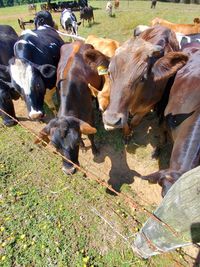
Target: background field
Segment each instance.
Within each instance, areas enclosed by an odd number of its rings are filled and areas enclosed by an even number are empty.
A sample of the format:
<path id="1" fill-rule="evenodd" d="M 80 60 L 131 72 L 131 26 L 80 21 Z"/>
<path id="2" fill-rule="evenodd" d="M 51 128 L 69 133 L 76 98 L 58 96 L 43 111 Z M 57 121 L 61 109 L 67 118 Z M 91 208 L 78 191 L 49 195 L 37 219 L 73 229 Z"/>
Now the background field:
<path id="1" fill-rule="evenodd" d="M 0 266 L 117 266 L 157 266 L 167 267 L 176 266 L 193 266 L 195 259 L 195 254 L 190 251 L 182 250 L 154 257 L 148 260 L 141 260 L 133 254 L 131 247 L 134 236 L 148 217 L 143 208 L 153 211 L 161 200 L 159 186 L 146 183 L 137 178 L 138 173 L 146 174 L 168 165 L 170 151 L 170 144 L 163 149 L 159 162 L 151 159 L 151 153 L 157 142 L 157 123 L 153 113 L 149 114 L 136 129 L 129 145 L 125 148 L 119 131 L 106 133 L 97 113 L 96 119 L 98 131 L 96 140 L 100 148 L 100 155 L 94 158 L 90 150 L 80 153 L 81 166 L 90 173 L 87 178 L 80 172 L 73 176 L 65 176 L 61 170 L 61 159 L 53 153 L 53 149 L 40 147 L 34 145 L 35 136 L 23 127 L 27 127 L 36 134 L 45 124 L 27 121 L 25 108 L 22 101 L 18 101 L 14 103 L 23 128 L 19 125 L 12 128 L 5 128 L 0 121 L 0 167 L 1 237 L 1 251 Z M 154 17 L 161 17 L 177 23 L 192 23 L 194 17 L 198 17 L 200 13 L 200 6 L 158 2 L 155 10 L 150 9 L 150 1 L 121 1 L 119 9 L 115 13 L 115 17 L 108 17 L 105 11 L 106 1 L 90 1 L 90 5 L 94 6 L 95 23 L 90 26 L 80 26 L 79 31 L 80 36 L 86 37 L 90 34 L 111 38 L 123 42 L 132 36 L 133 28 L 139 24 L 149 24 Z M 26 5 L 0 9 L 0 24 L 11 24 L 19 34 L 21 31 L 17 23 L 17 18 L 21 17 L 25 20 L 33 19 L 33 14 L 28 13 Z M 122 193 L 116 196 L 102 185 L 105 181 L 117 191 Z M 59 26 L 60 13 L 51 13 Z M 78 19 L 80 13 L 75 12 Z M 132 198 L 128 202 L 127 197 Z"/>

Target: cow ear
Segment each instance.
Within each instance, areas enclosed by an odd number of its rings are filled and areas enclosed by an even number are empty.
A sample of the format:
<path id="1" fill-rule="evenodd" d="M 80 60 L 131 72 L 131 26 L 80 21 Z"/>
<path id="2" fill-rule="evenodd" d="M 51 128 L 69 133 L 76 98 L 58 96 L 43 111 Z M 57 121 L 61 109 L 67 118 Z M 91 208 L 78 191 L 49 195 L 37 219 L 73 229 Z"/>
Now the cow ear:
<path id="1" fill-rule="evenodd" d="M 56 67 L 52 65 L 48 64 L 43 64 L 45 65 L 37 66 L 37 68 L 43 76 L 45 78 L 49 78 L 53 77 L 56 73 Z"/>
<path id="2" fill-rule="evenodd" d="M 38 138 L 33 142 L 36 144 L 40 143 L 41 141 L 45 141 L 42 143 L 45 147 L 50 141 L 49 137 L 51 129 L 51 128 L 55 127 L 57 122 L 57 118 L 56 118 L 52 120 L 40 131 L 38 137 L 40 138 Z"/>
<path id="3" fill-rule="evenodd" d="M 106 56 L 102 53 L 99 51 L 95 49 L 94 49 L 90 48 L 92 49 L 88 49 L 84 52 L 83 56 L 86 62 L 90 65 L 95 63 L 96 67 L 101 66 L 103 66 L 108 67 L 110 60 L 110 58 Z"/>
<path id="4" fill-rule="evenodd" d="M 80 124 L 80 132 L 83 134 L 87 135 L 91 134 L 95 134 L 97 132 L 96 128 L 93 127 L 89 124 L 83 121 L 79 120 Z"/>
<path id="5" fill-rule="evenodd" d="M 172 76 L 187 63 L 188 59 L 188 55 L 185 54 L 181 52 L 170 52 L 158 60 L 156 62 L 152 68 L 152 72 L 154 75 L 154 81 L 160 81 L 160 80 L 169 78 Z"/>

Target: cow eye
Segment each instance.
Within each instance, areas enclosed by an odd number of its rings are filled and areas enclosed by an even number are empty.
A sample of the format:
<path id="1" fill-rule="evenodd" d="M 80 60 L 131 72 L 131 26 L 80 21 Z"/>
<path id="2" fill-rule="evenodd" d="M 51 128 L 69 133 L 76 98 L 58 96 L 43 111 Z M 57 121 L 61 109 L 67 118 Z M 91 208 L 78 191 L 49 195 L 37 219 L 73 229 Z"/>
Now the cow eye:
<path id="1" fill-rule="evenodd" d="M 140 82 L 145 82 L 147 79 L 147 75 L 145 73 L 142 77 L 141 75 Z"/>

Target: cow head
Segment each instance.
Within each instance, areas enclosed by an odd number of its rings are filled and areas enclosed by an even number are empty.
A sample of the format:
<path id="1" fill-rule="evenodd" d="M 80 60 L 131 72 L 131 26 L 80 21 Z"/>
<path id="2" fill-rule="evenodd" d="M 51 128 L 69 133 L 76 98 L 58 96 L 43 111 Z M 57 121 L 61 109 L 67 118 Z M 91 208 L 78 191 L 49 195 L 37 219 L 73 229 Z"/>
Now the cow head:
<path id="1" fill-rule="evenodd" d="M 50 64 L 38 65 L 26 60 L 16 58 L 12 58 L 9 63 L 10 65 L 10 72 L 13 86 L 25 100 L 29 114 L 30 119 L 37 119 L 41 118 L 44 114 L 43 106 L 44 102 L 44 97 L 46 90 L 45 86 L 44 79 L 48 79 L 54 77 L 56 72 L 56 67 Z"/>
<path id="2" fill-rule="evenodd" d="M 89 87 L 93 96 L 97 97 L 99 105 L 99 109 L 104 112 L 109 103 L 110 91 L 110 80 L 108 76 L 108 68 L 110 60 L 110 58 L 106 56 L 99 51 L 94 49 L 89 49 L 85 51 L 83 56 L 84 56 L 85 61 L 90 65 L 92 69 L 93 69 L 99 72 L 97 73 L 103 77 L 103 87 L 101 91 L 100 91 L 89 84 Z"/>
<path id="3" fill-rule="evenodd" d="M 163 49 L 161 46 L 155 45 L 140 38 L 133 40 L 128 40 L 124 45 L 117 49 L 114 57 L 112 57 L 109 67 L 110 82 L 111 86 L 110 103 L 103 115 L 103 119 L 105 127 L 108 131 L 115 128 L 123 128 L 127 123 L 129 111 L 134 115 L 135 113 L 140 114 L 145 114 L 161 99 L 167 80 L 171 76 L 187 62 L 188 57 L 184 53 L 178 52 L 171 52 L 163 56 Z"/>
<path id="4" fill-rule="evenodd" d="M 82 133 L 87 135 L 96 133 L 96 129 L 91 126 L 87 123 L 81 120 L 74 117 L 68 116 L 61 116 L 63 117 L 53 119 L 49 123 L 40 133 L 40 138 L 47 142 L 50 141 L 55 147 L 64 157 L 63 160 L 63 171 L 67 174 L 72 174 L 77 170 L 73 163 L 79 165 L 78 157 L 79 149 L 79 145 L 81 141 L 81 135 Z M 50 140 L 49 139 L 50 136 Z"/>

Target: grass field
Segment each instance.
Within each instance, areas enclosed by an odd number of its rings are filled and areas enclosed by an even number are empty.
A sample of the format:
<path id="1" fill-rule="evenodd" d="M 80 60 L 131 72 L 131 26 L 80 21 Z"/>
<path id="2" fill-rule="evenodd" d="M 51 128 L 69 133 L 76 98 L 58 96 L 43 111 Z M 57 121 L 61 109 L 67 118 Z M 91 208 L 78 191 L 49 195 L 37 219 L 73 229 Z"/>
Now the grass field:
<path id="1" fill-rule="evenodd" d="M 124 196 L 116 196 L 109 194 L 105 187 L 79 172 L 73 176 L 65 176 L 61 170 L 61 159 L 49 149 L 34 145 L 35 137 L 20 126 L 5 129 L 0 120 L 0 202 L 1 206 L 0 229 L 1 252 L 0 266 L 70 266 L 86 267 L 99 266 L 114 267 L 150 266 L 161 267 L 192 266 L 191 263 L 182 251 L 161 255 L 148 260 L 142 260 L 132 253 L 131 245 L 134 236 L 148 217 L 141 209 L 135 209 L 125 201 Z M 95 23 L 90 26 L 80 27 L 79 34 L 84 37 L 90 34 L 112 38 L 122 42 L 132 36 L 133 28 L 139 24 L 149 24 L 152 19 L 157 16 L 178 23 L 192 23 L 194 17 L 198 17 L 200 13 L 200 6 L 158 2 L 155 10 L 150 9 L 151 1 L 120 1 L 120 7 L 115 13 L 115 17 L 108 17 L 105 11 L 106 1 L 92 1 L 88 3 L 94 7 Z M 120 131 L 111 134 L 105 132 L 101 123 L 99 123 L 97 140 L 101 146 L 112 152 L 113 159 L 111 171 L 104 162 L 100 164 L 101 159 L 97 159 L 97 166 L 99 163 L 98 176 L 104 180 L 105 169 L 109 179 L 124 165 L 133 164 L 144 170 L 147 165 L 147 172 L 158 167 L 157 162 L 150 159 L 149 139 L 145 139 L 145 146 L 140 137 L 144 131 L 145 123 L 136 129 L 135 135 L 126 151 L 128 164 L 122 161 L 124 149 Z M 20 17 L 27 21 L 34 16 L 29 14 L 25 5 L 16 7 L 0 9 L 0 24 L 11 24 L 19 34 L 20 30 L 16 19 Z M 130 186 L 132 180 L 121 185 L 120 190 L 125 194 L 131 196 L 134 201 L 140 205 L 141 195 Z M 84 167 L 90 170 L 93 166 L 93 162 L 90 157 Z M 156 207 L 151 204 L 142 202 L 143 206 L 152 211 Z M 60 13 L 52 13 L 53 17 L 59 25 L 59 19 Z M 162 166 L 167 164 L 169 157 L 164 153 Z M 153 121 L 151 113 L 147 120 Z M 131 170 L 127 167 L 127 173 Z"/>

